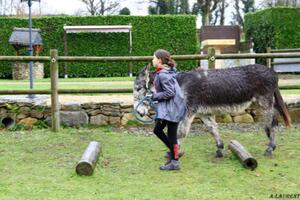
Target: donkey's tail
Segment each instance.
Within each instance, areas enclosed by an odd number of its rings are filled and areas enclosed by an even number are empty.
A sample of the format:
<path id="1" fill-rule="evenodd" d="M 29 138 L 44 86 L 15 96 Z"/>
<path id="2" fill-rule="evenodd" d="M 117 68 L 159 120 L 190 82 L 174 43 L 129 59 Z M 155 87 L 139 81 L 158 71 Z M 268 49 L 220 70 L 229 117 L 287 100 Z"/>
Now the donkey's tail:
<path id="1" fill-rule="evenodd" d="M 275 99 L 275 105 L 274 105 L 275 107 L 279 112 L 282 117 L 283 117 L 286 127 L 290 128 L 291 126 L 291 117 L 290 117 L 288 109 L 285 103 L 284 102 L 279 90 L 277 86 L 277 90 L 276 88 L 274 95 Z"/>

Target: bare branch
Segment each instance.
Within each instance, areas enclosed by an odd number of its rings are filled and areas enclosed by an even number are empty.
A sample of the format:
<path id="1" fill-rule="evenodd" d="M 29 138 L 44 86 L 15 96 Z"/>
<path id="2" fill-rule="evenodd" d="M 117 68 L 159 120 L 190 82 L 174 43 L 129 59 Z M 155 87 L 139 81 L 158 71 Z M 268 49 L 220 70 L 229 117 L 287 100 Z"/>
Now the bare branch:
<path id="1" fill-rule="evenodd" d="M 120 5 L 120 1 L 114 0 L 81 0 L 86 6 L 88 12 L 92 15 L 99 15 L 110 14 L 114 13 L 118 10 Z"/>

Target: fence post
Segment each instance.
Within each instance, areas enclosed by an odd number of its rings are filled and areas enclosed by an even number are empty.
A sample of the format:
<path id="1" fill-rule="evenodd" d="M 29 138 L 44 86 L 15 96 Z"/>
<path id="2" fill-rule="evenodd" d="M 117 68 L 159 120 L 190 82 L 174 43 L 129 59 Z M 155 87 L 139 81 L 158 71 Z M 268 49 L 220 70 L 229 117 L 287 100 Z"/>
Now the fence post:
<path id="1" fill-rule="evenodd" d="M 210 47 L 209 49 L 208 47 L 208 68 L 211 69 L 215 69 L 215 49 Z"/>
<path id="2" fill-rule="evenodd" d="M 132 29 L 130 29 L 129 32 L 129 56 L 132 56 Z M 132 61 L 128 62 L 128 69 L 129 77 L 132 77 Z M 131 23 L 128 24 L 131 26 Z"/>
<path id="3" fill-rule="evenodd" d="M 65 29 L 64 32 L 64 55 L 67 56 L 68 54 L 67 38 L 67 33 Z M 68 66 L 66 61 L 64 64 L 64 78 L 68 78 Z"/>
<path id="4" fill-rule="evenodd" d="M 58 55 L 58 51 L 55 49 L 51 49 L 50 52 L 51 59 L 50 63 L 51 81 L 51 105 L 52 123 L 52 130 L 53 132 L 57 132 L 59 131 L 60 123 L 59 109 L 58 90 L 58 60 L 57 62 Z"/>
<path id="5" fill-rule="evenodd" d="M 268 68 L 271 68 L 273 66 L 271 65 L 272 59 L 271 58 L 267 58 L 266 60 L 267 62 L 266 63 Z M 269 47 L 267 47 L 267 53 L 271 53 L 271 48 Z"/>

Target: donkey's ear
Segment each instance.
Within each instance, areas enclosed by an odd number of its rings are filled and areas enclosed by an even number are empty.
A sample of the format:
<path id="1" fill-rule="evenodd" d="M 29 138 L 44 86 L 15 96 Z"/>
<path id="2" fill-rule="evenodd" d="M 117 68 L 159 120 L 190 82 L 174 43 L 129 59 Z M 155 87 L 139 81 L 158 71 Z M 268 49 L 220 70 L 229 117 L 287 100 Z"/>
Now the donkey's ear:
<path id="1" fill-rule="evenodd" d="M 151 68 L 151 63 L 150 63 L 145 67 L 145 71 L 148 71 L 149 72 Z"/>

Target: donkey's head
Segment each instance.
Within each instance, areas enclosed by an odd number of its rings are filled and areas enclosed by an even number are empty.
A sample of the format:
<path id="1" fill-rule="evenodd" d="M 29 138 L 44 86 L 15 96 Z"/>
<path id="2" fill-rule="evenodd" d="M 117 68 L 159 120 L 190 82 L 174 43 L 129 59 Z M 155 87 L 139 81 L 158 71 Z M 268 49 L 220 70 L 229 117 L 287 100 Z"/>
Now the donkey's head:
<path id="1" fill-rule="evenodd" d="M 133 92 L 134 98 L 134 109 L 136 109 L 137 108 L 137 112 L 142 116 L 147 115 L 148 112 L 150 108 L 149 105 L 145 104 L 142 104 L 137 107 L 138 104 L 141 99 L 146 96 L 146 94 L 150 92 L 150 91 L 153 86 L 153 78 L 150 72 L 150 69 L 151 65 L 149 64 L 139 71 L 134 82 Z"/>

